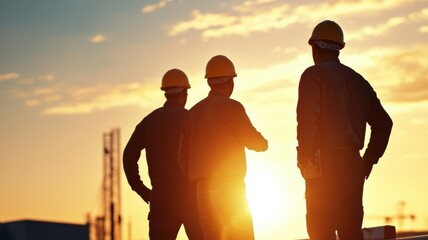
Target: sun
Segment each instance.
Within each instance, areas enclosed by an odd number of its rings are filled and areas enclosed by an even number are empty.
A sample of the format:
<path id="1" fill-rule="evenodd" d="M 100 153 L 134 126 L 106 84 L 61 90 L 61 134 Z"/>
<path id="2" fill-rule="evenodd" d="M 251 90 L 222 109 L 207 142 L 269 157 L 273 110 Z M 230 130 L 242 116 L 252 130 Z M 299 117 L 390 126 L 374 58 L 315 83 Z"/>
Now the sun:
<path id="1" fill-rule="evenodd" d="M 276 226 L 284 224 L 284 220 L 290 211 L 291 206 L 287 194 L 287 187 L 285 186 L 283 178 L 270 169 L 265 168 L 258 166 L 257 170 L 247 175 L 246 183 L 247 185 L 247 193 L 246 193 L 254 224 L 255 230 L 266 231 L 275 227 Z"/>

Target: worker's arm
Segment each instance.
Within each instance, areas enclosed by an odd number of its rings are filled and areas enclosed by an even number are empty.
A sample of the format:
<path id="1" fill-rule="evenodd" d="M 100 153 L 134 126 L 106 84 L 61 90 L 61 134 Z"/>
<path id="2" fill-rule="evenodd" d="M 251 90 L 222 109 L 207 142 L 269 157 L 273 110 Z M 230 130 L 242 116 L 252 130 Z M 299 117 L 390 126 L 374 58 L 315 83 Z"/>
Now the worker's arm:
<path id="1" fill-rule="evenodd" d="M 188 123 L 185 114 L 182 125 L 181 130 L 181 131 L 178 154 L 177 159 L 178 157 L 178 163 L 182 172 L 187 176 L 188 176 L 189 153 L 189 144 L 187 128 L 188 128 Z"/>
<path id="2" fill-rule="evenodd" d="M 129 184 L 134 192 L 135 191 L 139 195 L 140 195 L 143 200 L 148 203 L 150 200 L 150 194 L 151 190 L 145 186 L 141 179 L 139 172 L 138 160 L 139 160 L 142 151 L 145 147 L 143 136 L 144 132 L 143 125 L 142 121 L 136 128 L 128 142 L 125 148 L 123 155 L 123 165 L 125 174 Z"/>
<path id="3" fill-rule="evenodd" d="M 234 100 L 234 104 L 231 104 L 228 114 L 230 114 L 231 118 L 231 129 L 237 132 L 237 136 L 244 144 L 248 149 L 253 150 L 259 152 L 264 151 L 268 149 L 268 141 L 264 138 L 260 132 L 258 132 L 251 122 L 248 116 L 245 111 L 245 108 L 238 102 Z"/>
<path id="4" fill-rule="evenodd" d="M 313 153 L 316 147 L 316 137 L 318 130 L 318 124 L 320 112 L 320 89 L 316 81 L 316 74 L 309 69 L 302 74 L 300 79 L 298 91 L 298 101 L 296 110 L 297 116 L 297 138 L 298 142 L 297 153 L 298 167 L 302 170 L 307 165 L 309 156 Z"/>
<path id="5" fill-rule="evenodd" d="M 367 149 L 365 151 L 363 158 L 366 164 L 370 164 L 372 165 L 377 163 L 380 157 L 382 157 L 388 144 L 389 139 L 393 124 L 392 120 L 386 111 L 385 111 L 376 95 L 375 96 L 370 107 L 367 121 L 371 128 L 370 138 Z"/>

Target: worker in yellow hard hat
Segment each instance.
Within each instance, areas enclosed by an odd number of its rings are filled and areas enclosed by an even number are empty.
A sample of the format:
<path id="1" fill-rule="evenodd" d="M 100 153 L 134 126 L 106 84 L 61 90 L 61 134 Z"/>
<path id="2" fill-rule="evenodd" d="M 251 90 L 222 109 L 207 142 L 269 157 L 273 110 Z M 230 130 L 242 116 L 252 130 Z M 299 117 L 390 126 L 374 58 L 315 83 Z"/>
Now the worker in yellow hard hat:
<path id="1" fill-rule="evenodd" d="M 325 240 L 335 240 L 337 230 L 338 238 L 346 240 L 363 240 L 363 234 L 361 230 L 363 217 L 363 203 L 362 199 L 364 183 L 371 173 L 373 165 L 377 163 L 387 147 L 392 127 L 392 120 L 384 109 L 370 83 L 354 70 L 339 61 L 339 52 L 345 46 L 343 30 L 335 21 L 325 20 L 316 25 L 308 42 L 312 49 L 312 54 L 315 65 L 308 67 L 303 73 L 300 78 L 297 108 L 297 138 L 298 142 L 297 153 L 298 166 L 306 184 L 307 229 L 310 239 Z M 370 125 L 371 129 L 370 138 L 368 145 L 361 158 L 360 153 L 364 146 L 366 124 Z"/>
<path id="2" fill-rule="evenodd" d="M 150 203 L 149 224 L 149 233 L 150 239 L 160 240 L 175 239 L 182 224 L 189 239 L 198 240 L 202 239 L 202 233 L 199 223 L 197 208 L 195 183 L 190 182 L 180 169 L 177 160 L 177 156 L 182 120 L 187 111 L 184 107 L 187 100 L 187 90 L 191 87 L 185 73 L 178 69 L 171 69 L 165 73 L 162 79 L 161 87 L 167 100 L 163 106 L 155 110 L 145 117 L 136 127 L 126 146 L 123 156 L 123 166 L 128 181 L 131 187 L 146 203 Z M 142 181 L 139 173 L 138 160 L 143 149 L 145 149 L 149 175 L 152 187 L 151 191 Z"/>
<path id="3" fill-rule="evenodd" d="M 205 77 L 211 89 L 207 97 L 199 102 L 190 109 L 185 118 L 182 129 L 178 160 L 181 167 L 191 181 L 196 181 L 197 187 L 197 198 L 201 224 L 204 240 L 227 240 L 231 239 L 250 240 L 254 239 L 253 224 L 245 194 L 246 188 L 244 181 L 246 174 L 246 166 L 245 147 L 257 151 L 265 151 L 268 147 L 268 142 L 254 127 L 248 117 L 242 104 L 235 100 L 229 99 L 234 89 L 234 79 L 237 75 L 233 64 L 230 59 L 222 55 L 218 55 L 211 58 L 206 65 L 206 73 Z"/>

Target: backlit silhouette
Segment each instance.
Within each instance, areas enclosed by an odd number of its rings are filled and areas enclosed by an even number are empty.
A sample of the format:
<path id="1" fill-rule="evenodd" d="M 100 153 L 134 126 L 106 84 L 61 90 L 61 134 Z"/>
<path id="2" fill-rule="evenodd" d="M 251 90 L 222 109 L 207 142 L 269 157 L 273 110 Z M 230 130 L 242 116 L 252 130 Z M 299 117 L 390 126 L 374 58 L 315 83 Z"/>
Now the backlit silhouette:
<path id="1" fill-rule="evenodd" d="M 245 194 L 246 188 L 244 181 L 246 174 L 246 166 L 245 147 L 257 151 L 265 151 L 268 147 L 267 140 L 254 128 L 241 103 L 230 98 L 234 88 L 233 79 L 236 75 L 233 63 L 225 56 L 219 55 L 211 58 L 206 67 L 206 77 L 211 90 L 208 96 L 190 109 L 184 120 L 179 153 L 180 165 L 189 178 L 197 182 L 197 196 L 200 218 L 200 223 L 203 230 L 204 240 L 217 240 L 238 239 L 243 240 L 254 239 L 253 225 Z"/>
<path id="2" fill-rule="evenodd" d="M 165 93 L 166 101 L 164 106 L 155 110 L 147 116 L 138 124 L 125 149 L 123 158 L 124 168 L 130 186 L 145 202 L 150 203 L 149 226 L 149 233 L 150 239 L 165 240 L 175 239 L 182 224 L 183 224 L 189 239 L 198 240 L 202 239 L 202 234 L 198 220 L 195 190 L 195 184 L 188 181 L 187 177 L 182 172 L 178 165 L 177 156 L 182 120 L 187 111 L 184 107 L 187 100 L 187 90 L 190 86 L 186 74 L 179 69 L 172 69 L 164 74 L 161 88 Z M 145 148 L 149 175 L 153 187 L 151 191 L 141 180 L 137 163 L 140 157 L 140 152 Z"/>
<path id="3" fill-rule="evenodd" d="M 307 231 L 311 239 L 324 240 L 334 240 L 336 229 L 341 240 L 363 240 L 361 229 L 363 217 L 363 206 L 362 199 L 364 179 L 369 177 L 373 164 L 376 164 L 385 151 L 389 138 L 392 126 L 392 121 L 387 113 L 383 108 L 372 87 L 362 76 L 350 68 L 340 63 L 339 58 L 339 50 L 344 47 L 343 32 L 339 25 L 332 21 L 327 20 L 320 23 L 315 27 L 309 42 L 312 47 L 312 54 L 315 65 L 306 69 L 301 77 L 299 85 L 299 97 L 297 107 L 298 166 L 306 182 Z M 359 151 L 364 146 L 366 123 L 371 126 L 370 142 L 361 159 Z"/>

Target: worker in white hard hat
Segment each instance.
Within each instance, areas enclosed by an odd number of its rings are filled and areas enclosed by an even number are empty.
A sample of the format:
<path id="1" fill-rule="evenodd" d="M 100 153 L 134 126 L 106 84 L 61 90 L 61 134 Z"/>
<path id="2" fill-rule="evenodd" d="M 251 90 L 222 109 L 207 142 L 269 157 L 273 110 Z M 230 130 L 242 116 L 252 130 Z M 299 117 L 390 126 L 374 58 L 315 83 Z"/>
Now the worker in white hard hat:
<path id="1" fill-rule="evenodd" d="M 123 156 L 123 166 L 128 181 L 131 187 L 146 203 L 150 203 L 149 224 L 149 237 L 153 240 L 175 240 L 182 224 L 189 239 L 198 240 L 202 239 L 202 233 L 199 222 L 199 216 L 197 211 L 196 192 L 196 185 L 188 180 L 179 167 L 177 159 L 181 125 L 186 111 L 185 106 L 187 99 L 187 90 L 191 87 L 185 73 L 178 69 L 171 69 L 165 73 L 162 79 L 161 89 L 167 99 L 163 106 L 155 110 L 145 117 L 136 127 L 126 146 Z M 142 182 L 139 171 L 138 160 L 143 149 L 145 149 L 149 177 L 153 189 L 151 189 Z"/>
<path id="2" fill-rule="evenodd" d="M 393 123 L 390 117 L 383 107 L 370 83 L 354 70 L 339 61 L 339 52 L 345 45 L 343 32 L 340 26 L 334 21 L 327 20 L 320 23 L 315 27 L 309 40 L 309 44 L 312 48 L 312 55 L 315 64 L 307 68 L 301 76 L 299 84 L 297 110 L 297 138 L 298 142 L 297 153 L 298 166 L 305 181 L 306 187 L 307 229 L 310 239 L 321 240 L 336 240 L 336 233 L 341 240 L 363 240 L 363 234 L 361 230 L 363 217 L 363 203 L 362 199 L 364 183 L 369 176 L 373 167 L 383 155 L 388 143 Z M 364 146 L 366 123 L 371 127 L 370 138 L 368 145 L 361 158 L 360 151 Z"/>
<path id="3" fill-rule="evenodd" d="M 180 165 L 191 181 L 197 181 L 197 198 L 201 224 L 204 240 L 227 240 L 231 239 L 248 240 L 254 239 L 253 224 L 246 197 L 246 187 L 244 180 L 246 173 L 246 165 L 245 148 L 257 151 L 265 151 L 268 147 L 268 142 L 253 126 L 241 103 L 230 98 L 234 88 L 234 79 L 237 75 L 232 61 L 223 55 L 218 55 L 211 58 L 207 64 L 205 77 L 211 89 L 207 97 L 192 107 L 187 114 L 183 123 L 178 161 Z"/>

